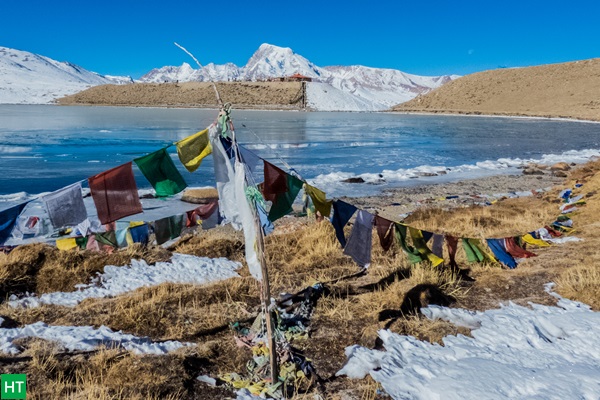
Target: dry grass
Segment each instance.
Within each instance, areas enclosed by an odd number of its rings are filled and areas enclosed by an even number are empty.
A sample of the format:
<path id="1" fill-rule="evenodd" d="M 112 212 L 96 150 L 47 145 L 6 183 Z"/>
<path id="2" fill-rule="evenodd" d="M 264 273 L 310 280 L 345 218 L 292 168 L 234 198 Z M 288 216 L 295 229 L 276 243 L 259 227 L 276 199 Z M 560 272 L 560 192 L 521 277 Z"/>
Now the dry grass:
<path id="1" fill-rule="evenodd" d="M 12 293 L 33 292 L 40 294 L 58 291 L 73 291 L 77 283 L 86 283 L 99 272 L 103 271 L 105 265 L 128 265 L 132 259 L 143 259 L 150 263 L 167 260 L 171 257 L 167 251 L 159 247 L 146 247 L 135 245 L 109 255 L 86 251 L 61 251 L 53 247 L 43 244 L 33 244 L 18 247 L 0 259 L 0 296 L 4 298 Z"/>

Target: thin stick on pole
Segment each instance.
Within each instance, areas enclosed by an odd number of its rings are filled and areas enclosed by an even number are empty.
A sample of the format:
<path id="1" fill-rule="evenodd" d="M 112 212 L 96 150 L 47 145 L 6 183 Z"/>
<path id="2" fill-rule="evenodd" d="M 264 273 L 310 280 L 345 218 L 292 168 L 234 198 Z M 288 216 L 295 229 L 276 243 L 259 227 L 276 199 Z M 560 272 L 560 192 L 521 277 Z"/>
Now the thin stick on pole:
<path id="1" fill-rule="evenodd" d="M 183 47 L 176 42 L 173 43 L 187 54 L 195 61 L 199 68 L 202 68 L 202 65 L 200 63 L 193 54 Z M 219 105 L 223 107 L 223 103 L 215 83 L 210 78 L 209 80 L 213 87 Z"/>
<path id="2" fill-rule="evenodd" d="M 269 308 L 271 298 L 268 271 L 264 254 L 264 236 L 258 213 L 255 213 L 255 223 L 257 231 L 257 255 L 261 264 L 262 279 L 261 284 L 261 298 L 265 312 L 267 335 L 267 340 L 270 356 L 270 368 L 272 385 L 278 382 L 278 360 L 276 342 L 274 335 L 274 329 L 273 325 L 272 314 Z"/>

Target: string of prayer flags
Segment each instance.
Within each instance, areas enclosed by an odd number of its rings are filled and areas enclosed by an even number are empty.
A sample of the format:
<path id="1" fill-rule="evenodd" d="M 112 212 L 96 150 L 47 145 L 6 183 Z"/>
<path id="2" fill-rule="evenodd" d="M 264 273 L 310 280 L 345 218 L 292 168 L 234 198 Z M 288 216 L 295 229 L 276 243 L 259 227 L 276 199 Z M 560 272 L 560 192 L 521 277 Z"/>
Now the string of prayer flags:
<path id="1" fill-rule="evenodd" d="M 209 138 L 208 128 L 199 132 L 175 143 L 180 161 L 189 172 L 195 172 L 201 164 L 202 160 L 212 152 L 212 147 Z"/>
<path id="2" fill-rule="evenodd" d="M 463 248 L 467 256 L 467 260 L 472 263 L 475 262 L 495 262 L 496 260 L 493 256 L 486 251 L 479 239 L 463 238 L 462 241 Z"/>
<path id="3" fill-rule="evenodd" d="M 42 197 L 44 203 L 53 227 L 57 229 L 70 226 L 76 226 L 87 218 L 87 212 L 84 203 L 82 193 L 81 183 L 76 183 L 49 194 Z"/>
<path id="4" fill-rule="evenodd" d="M 12 230 L 16 223 L 19 216 L 25 207 L 28 203 L 27 202 L 12 207 L 7 209 L 0 212 L 0 245 L 4 244 L 7 241 L 11 234 Z"/>
<path id="5" fill-rule="evenodd" d="M 439 257 L 432 253 L 430 249 L 428 248 L 422 231 L 413 227 L 409 227 L 409 231 L 413 244 L 417 251 L 421 254 L 422 258 L 428 259 L 434 267 L 435 267 L 443 263 L 443 259 Z M 429 239 L 434 234 L 428 235 Z"/>
<path id="6" fill-rule="evenodd" d="M 134 159 L 134 161 L 143 174 L 155 190 L 158 197 L 170 196 L 178 193 L 184 190 L 187 186 L 186 182 L 176 167 L 173 161 L 165 148 L 138 158 Z"/>
<path id="7" fill-rule="evenodd" d="M 368 268 L 371 262 L 372 234 L 374 215 L 364 210 L 359 210 L 351 233 L 343 253 L 349 256 L 360 266 L 364 268 Z"/>
<path id="8" fill-rule="evenodd" d="M 490 248 L 497 260 L 504 264 L 511 269 L 517 268 L 517 264 L 515 260 L 506 250 L 504 243 L 504 239 L 486 239 L 489 248 Z"/>
<path id="9" fill-rule="evenodd" d="M 98 218 L 102 224 L 107 224 L 128 216 L 144 212 L 140 202 L 132 168 L 132 162 L 127 163 L 104 172 L 89 178 L 88 181 L 92 196 L 94 202 L 98 213 Z"/>
<path id="10" fill-rule="evenodd" d="M 331 200 L 326 200 L 326 193 L 308 184 L 304 184 L 305 191 L 311 198 L 316 210 L 320 213 L 322 217 L 329 218 L 330 214 L 331 214 L 332 202 Z"/>
<path id="11" fill-rule="evenodd" d="M 395 229 L 396 239 L 407 256 L 410 264 L 415 264 L 424 261 L 424 259 L 420 252 L 415 248 L 407 244 L 407 226 L 399 223 L 395 223 Z"/>
<path id="12" fill-rule="evenodd" d="M 357 209 L 355 206 L 340 200 L 335 200 L 333 203 L 333 215 L 331 218 L 331 222 L 335 230 L 336 236 L 343 249 L 346 245 L 346 239 L 344 233 L 344 227 L 355 213 Z"/>
<path id="13" fill-rule="evenodd" d="M 508 237 L 504 239 L 505 241 L 505 246 L 508 253 L 514 258 L 528 258 L 537 256 L 535 254 L 526 250 L 518 244 L 515 237 Z"/>
<path id="14" fill-rule="evenodd" d="M 375 224 L 380 243 L 384 251 L 388 251 L 392 245 L 395 237 L 394 232 L 394 223 L 377 215 L 375 217 Z"/>

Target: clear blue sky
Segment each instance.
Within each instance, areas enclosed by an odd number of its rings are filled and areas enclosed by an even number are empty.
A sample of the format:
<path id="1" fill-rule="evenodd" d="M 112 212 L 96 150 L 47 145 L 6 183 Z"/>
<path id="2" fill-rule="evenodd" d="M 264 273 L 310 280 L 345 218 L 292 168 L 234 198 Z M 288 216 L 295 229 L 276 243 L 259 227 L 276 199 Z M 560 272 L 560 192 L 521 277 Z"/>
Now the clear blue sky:
<path id="1" fill-rule="evenodd" d="M 421 75 L 465 74 L 501 66 L 524 66 L 600 57 L 600 3 L 592 1 L 485 1 L 366 1 L 340 0 L 267 2 L 258 0 L 237 1 L 121 0 L 90 1 L 82 0 L 0 0 L 0 45 L 38 53 L 62 61 L 69 61 L 103 74 L 140 76 L 155 67 L 192 61 L 172 43 L 176 41 L 189 49 L 203 64 L 232 62 L 243 66 L 262 42 L 291 48 L 319 66 L 360 64 L 375 67 L 394 68 Z"/>

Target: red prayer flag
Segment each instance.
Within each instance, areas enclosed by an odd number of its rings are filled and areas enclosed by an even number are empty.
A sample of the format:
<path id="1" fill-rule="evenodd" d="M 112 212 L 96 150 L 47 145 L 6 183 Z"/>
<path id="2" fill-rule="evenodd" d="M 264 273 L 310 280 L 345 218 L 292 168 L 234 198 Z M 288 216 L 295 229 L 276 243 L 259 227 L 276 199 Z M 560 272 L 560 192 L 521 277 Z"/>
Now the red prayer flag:
<path id="1" fill-rule="evenodd" d="M 98 214 L 101 224 L 107 224 L 130 215 L 141 213 L 143 210 L 140 202 L 132 168 L 132 161 L 89 178 L 88 181 L 91 192 Z"/>
<path id="2" fill-rule="evenodd" d="M 288 174 L 279 168 L 268 162 L 264 160 L 264 175 L 263 194 L 264 198 L 268 201 L 275 202 L 277 195 L 285 193 L 288 191 L 287 176 Z"/>

